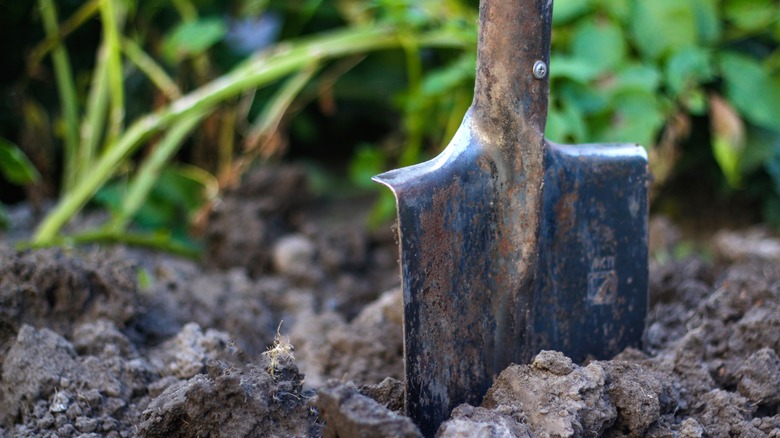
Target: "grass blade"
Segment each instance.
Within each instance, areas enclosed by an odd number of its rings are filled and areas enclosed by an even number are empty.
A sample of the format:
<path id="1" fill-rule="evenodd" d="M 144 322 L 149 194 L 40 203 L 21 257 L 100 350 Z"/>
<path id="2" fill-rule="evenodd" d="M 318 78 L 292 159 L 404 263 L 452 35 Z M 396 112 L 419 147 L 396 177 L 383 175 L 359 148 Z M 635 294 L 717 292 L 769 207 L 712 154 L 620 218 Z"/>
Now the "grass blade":
<path id="1" fill-rule="evenodd" d="M 120 40 L 119 23 L 124 20 L 120 18 L 120 5 L 114 0 L 101 0 L 100 8 L 107 62 L 107 66 L 110 101 L 109 116 L 109 125 L 106 136 L 109 144 L 121 134 L 123 128 L 125 105 L 121 50 Z"/>
<path id="2" fill-rule="evenodd" d="M 122 50 L 130 61 L 138 67 L 141 72 L 145 74 L 154 85 L 170 100 L 178 99 L 181 95 L 180 89 L 160 65 L 156 62 L 147 54 L 143 50 L 137 43 L 128 38 L 122 38 Z"/>
<path id="3" fill-rule="evenodd" d="M 98 150 L 98 146 L 103 134 L 109 98 L 108 91 L 107 52 L 105 44 L 98 48 L 96 66 L 92 75 L 92 82 L 87 100 L 86 112 L 81 124 L 81 144 L 79 150 L 79 156 L 77 174 L 77 180 L 81 180 L 84 172 L 91 168 Z"/>
<path id="4" fill-rule="evenodd" d="M 143 205 L 158 179 L 164 167 L 179 149 L 186 138 L 203 118 L 206 113 L 198 113 L 183 118 L 171 126 L 165 135 L 150 154 L 143 162 L 131 181 L 118 216 L 113 220 L 109 228 L 116 232 L 122 232 Z"/>
<path id="5" fill-rule="evenodd" d="M 75 185 L 77 172 L 78 128 L 78 104 L 76 90 L 68 54 L 63 44 L 59 44 L 53 49 L 52 58 L 59 96 L 61 101 L 64 123 L 64 166 L 63 191 L 67 192 Z M 58 38 L 60 32 L 58 27 L 57 12 L 53 0 L 39 0 L 39 6 L 44 27 L 47 37 Z"/>

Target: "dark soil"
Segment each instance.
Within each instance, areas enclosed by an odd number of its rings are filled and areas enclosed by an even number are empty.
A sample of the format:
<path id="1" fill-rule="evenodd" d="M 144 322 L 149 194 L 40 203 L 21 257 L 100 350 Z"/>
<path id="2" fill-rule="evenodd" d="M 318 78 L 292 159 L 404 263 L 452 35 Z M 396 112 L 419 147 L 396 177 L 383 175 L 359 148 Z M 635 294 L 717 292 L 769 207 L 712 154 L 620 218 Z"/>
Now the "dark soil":
<path id="1" fill-rule="evenodd" d="M 295 168 L 257 170 L 218 206 L 206 231 L 207 258 L 201 263 L 125 248 L 18 251 L 9 248 L 10 230 L 0 255 L 0 437 L 127 437 L 285 437 L 289 436 L 368 437 L 420 436 L 416 426 L 402 414 L 402 309 L 395 242 L 389 227 L 369 232 L 364 225 L 369 203 L 353 200 L 323 200 L 307 195 L 304 174 Z M 440 437 L 631 436 L 673 437 L 780 436 L 780 241 L 759 229 L 719 233 L 708 241 L 710 257 L 677 258 L 681 233 L 660 217 L 652 225 L 651 304 L 643 350 L 626 350 L 612 360 L 576 364 L 558 352 L 541 352 L 531 364 L 510 366 L 498 378 L 479 406 L 460 405 L 438 431 Z"/>

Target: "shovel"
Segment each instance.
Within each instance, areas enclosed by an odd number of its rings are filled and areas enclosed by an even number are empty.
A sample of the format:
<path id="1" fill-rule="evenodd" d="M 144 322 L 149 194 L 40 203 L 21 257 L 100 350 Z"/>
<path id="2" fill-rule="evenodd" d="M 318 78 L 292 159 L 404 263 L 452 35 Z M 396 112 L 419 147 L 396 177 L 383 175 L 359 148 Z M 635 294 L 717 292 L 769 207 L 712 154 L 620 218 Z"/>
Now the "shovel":
<path id="1" fill-rule="evenodd" d="M 629 346 L 639 346 L 647 310 L 647 276 L 648 173 L 646 152 L 638 145 L 558 145 L 544 139 L 547 109 L 552 0 L 482 0 L 480 4 L 477 68 L 474 100 L 452 141 L 440 155 L 427 162 L 383 173 L 373 178 L 393 190 L 397 203 L 404 308 L 405 408 L 425 436 L 432 436 L 454 407 L 462 403 L 478 405 L 497 374 L 512 363 L 527 363 L 542 349 L 560 350 L 577 362 L 590 358 L 608 358 Z"/>

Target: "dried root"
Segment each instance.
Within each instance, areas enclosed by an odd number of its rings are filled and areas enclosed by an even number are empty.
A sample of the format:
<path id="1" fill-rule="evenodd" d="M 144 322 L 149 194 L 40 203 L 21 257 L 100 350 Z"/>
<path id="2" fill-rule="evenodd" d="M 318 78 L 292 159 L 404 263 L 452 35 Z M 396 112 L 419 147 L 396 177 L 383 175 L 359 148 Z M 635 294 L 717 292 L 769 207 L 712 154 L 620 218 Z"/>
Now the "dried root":
<path id="1" fill-rule="evenodd" d="M 275 336 L 273 346 L 262 354 L 270 359 L 267 370 L 272 377 L 276 377 L 276 372 L 282 368 L 284 363 L 288 362 L 295 359 L 293 354 L 294 348 L 290 341 L 288 336 L 282 336 L 280 332 L 283 321 L 281 321 L 277 329 L 277 332 Z"/>

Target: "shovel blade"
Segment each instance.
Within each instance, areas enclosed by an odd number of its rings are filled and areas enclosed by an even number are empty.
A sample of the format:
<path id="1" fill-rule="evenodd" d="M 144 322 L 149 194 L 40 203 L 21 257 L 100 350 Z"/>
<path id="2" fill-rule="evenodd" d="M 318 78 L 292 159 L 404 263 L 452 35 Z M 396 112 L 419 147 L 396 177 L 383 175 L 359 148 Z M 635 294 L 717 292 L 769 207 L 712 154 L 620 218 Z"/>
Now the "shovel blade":
<path id="1" fill-rule="evenodd" d="M 542 349 L 560 350 L 579 362 L 588 357 L 603 358 L 640 343 L 647 306 L 647 162 L 643 148 L 634 145 L 596 146 L 567 146 L 544 143 L 544 177 L 538 235 L 539 255 L 533 267 L 513 265 L 512 248 L 523 243 L 510 241 L 500 229 L 507 216 L 524 217 L 528 212 L 512 211 L 501 158 L 471 132 L 468 117 L 448 148 L 432 161 L 378 175 L 375 180 L 388 186 L 396 194 L 404 304 L 405 410 L 426 436 L 431 436 L 459 403 L 479 404 L 498 373 L 511 364 L 528 362 Z"/>

